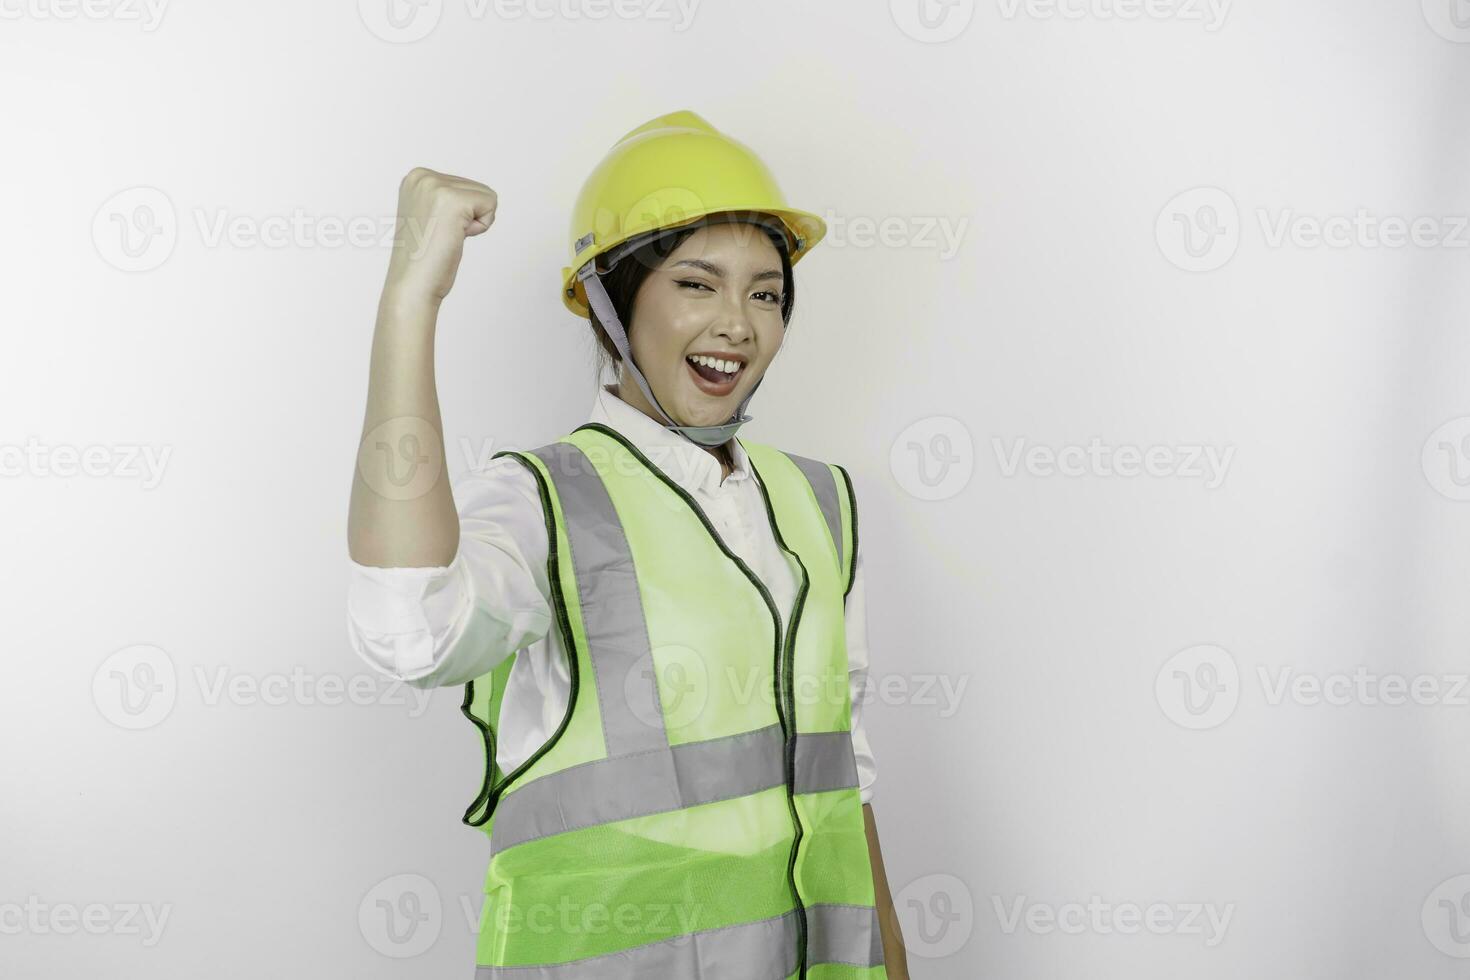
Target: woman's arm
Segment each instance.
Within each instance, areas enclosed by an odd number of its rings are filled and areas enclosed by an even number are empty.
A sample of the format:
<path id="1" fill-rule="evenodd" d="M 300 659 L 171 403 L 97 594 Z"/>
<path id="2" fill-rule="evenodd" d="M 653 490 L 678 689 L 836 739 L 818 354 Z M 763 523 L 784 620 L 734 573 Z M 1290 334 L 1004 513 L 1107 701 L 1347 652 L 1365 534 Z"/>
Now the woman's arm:
<path id="1" fill-rule="evenodd" d="M 353 479 L 348 524 L 349 555 L 360 564 L 379 567 L 448 566 L 458 548 L 459 524 L 447 477 L 441 423 L 434 373 L 434 335 L 439 307 L 454 283 L 466 237 L 483 233 L 493 223 L 497 199 L 493 190 L 477 182 L 416 167 L 400 183 L 394 246 L 378 309 L 371 359 L 367 406 Z"/>
<path id="2" fill-rule="evenodd" d="M 886 973 L 890 980 L 908 980 L 909 974 L 899 921 L 894 910 L 881 853 L 875 820 L 870 804 L 863 804 L 863 809 L 869 855 L 874 877 L 875 903 L 878 913 L 883 946 Z"/>
<path id="3" fill-rule="evenodd" d="M 546 529 L 534 478 L 510 457 L 495 461 L 461 481 L 457 502 L 448 481 L 434 371 L 433 343 L 438 311 L 455 278 L 466 238 L 486 231 L 494 221 L 497 196 L 478 182 L 415 168 L 400 183 L 394 247 L 379 306 L 372 353 L 367 410 L 353 483 L 349 520 L 348 633 L 352 647 L 376 670 L 419 687 L 459 685 L 497 666 L 505 657 L 544 638 L 551 622 L 546 579 Z"/>
<path id="4" fill-rule="evenodd" d="M 869 857 L 873 875 L 876 907 L 879 917 L 887 976 L 896 980 L 906 980 L 909 976 L 899 923 L 894 912 L 880 849 L 877 829 L 870 802 L 876 780 L 876 765 L 863 721 L 864 707 L 867 699 L 869 659 L 867 639 L 864 556 L 860 542 L 853 555 L 853 575 L 845 601 L 845 630 L 849 669 L 852 734 Z"/>

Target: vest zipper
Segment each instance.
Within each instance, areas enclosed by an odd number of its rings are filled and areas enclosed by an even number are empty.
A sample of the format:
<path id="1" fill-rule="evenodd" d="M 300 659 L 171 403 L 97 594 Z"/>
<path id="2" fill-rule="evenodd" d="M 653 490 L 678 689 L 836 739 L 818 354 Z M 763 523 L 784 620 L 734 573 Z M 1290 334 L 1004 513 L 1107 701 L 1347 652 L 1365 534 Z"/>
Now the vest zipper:
<path id="1" fill-rule="evenodd" d="M 784 639 L 785 671 L 778 676 L 784 683 L 785 712 L 783 716 L 783 727 L 788 714 L 791 720 L 791 731 L 787 733 L 785 766 L 788 802 L 796 830 L 788 863 L 788 876 L 793 892 L 796 896 L 799 926 L 799 980 L 805 980 L 807 973 L 808 924 L 804 905 L 797 890 L 794 872 L 795 863 L 803 833 L 794 800 L 796 729 L 796 712 L 794 700 L 794 641 L 809 586 L 809 577 L 804 564 L 796 553 L 787 547 L 780 533 L 767 491 L 752 460 L 751 469 L 765 504 L 769 523 L 776 541 L 783 553 L 795 559 L 801 575 L 790 624 Z M 773 611 L 775 607 L 768 597 Z"/>
<path id="2" fill-rule="evenodd" d="M 722 552 L 732 560 L 759 592 L 771 613 L 776 630 L 774 683 L 777 714 L 783 729 L 784 742 L 783 763 L 788 806 L 794 829 L 794 836 L 788 860 L 787 876 L 798 914 L 798 980 L 806 980 L 808 925 L 805 909 L 795 879 L 794 868 L 802 833 L 801 822 L 794 802 L 795 762 L 795 704 L 791 689 L 794 683 L 793 640 L 808 589 L 809 580 L 804 564 L 796 554 L 786 547 L 777 527 L 769 497 L 752 460 L 751 467 L 762 496 L 775 540 L 783 552 L 795 558 L 801 570 L 801 580 L 794 604 L 791 625 L 784 638 L 785 657 L 780 612 L 767 588 L 742 559 L 728 548 L 697 502 L 620 433 L 601 423 L 586 423 L 573 430 L 594 429 L 616 440 L 690 507 Z"/>

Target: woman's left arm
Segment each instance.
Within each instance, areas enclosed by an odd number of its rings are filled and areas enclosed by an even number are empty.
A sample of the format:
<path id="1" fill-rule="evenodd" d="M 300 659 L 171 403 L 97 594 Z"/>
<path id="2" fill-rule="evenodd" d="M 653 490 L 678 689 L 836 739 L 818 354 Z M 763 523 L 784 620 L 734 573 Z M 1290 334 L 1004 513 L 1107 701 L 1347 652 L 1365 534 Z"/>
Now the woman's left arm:
<path id="1" fill-rule="evenodd" d="M 899 921 L 894 910 L 881 853 L 875 820 L 870 804 L 863 804 L 863 810 L 868 848 L 874 879 L 875 901 L 880 925 L 886 973 L 889 980 L 909 980 L 909 974 Z"/>
<path id="2" fill-rule="evenodd" d="M 861 715 L 867 698 L 867 678 L 869 663 L 867 644 L 866 605 L 862 547 L 859 539 L 853 558 L 852 580 L 844 602 L 845 629 L 849 669 L 852 732 L 867 843 L 887 976 L 892 980 L 908 980 L 909 975 L 899 922 L 895 913 L 880 850 L 878 834 L 870 802 L 876 777 L 876 766 Z"/>

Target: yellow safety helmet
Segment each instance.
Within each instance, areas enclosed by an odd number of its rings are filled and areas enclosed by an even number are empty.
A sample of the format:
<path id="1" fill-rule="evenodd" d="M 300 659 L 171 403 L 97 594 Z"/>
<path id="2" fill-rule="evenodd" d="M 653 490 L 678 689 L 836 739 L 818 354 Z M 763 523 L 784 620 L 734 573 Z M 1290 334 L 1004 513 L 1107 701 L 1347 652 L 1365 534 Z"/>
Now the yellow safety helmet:
<path id="1" fill-rule="evenodd" d="M 589 317 L 588 299 L 578 274 L 587 264 L 630 240 L 722 212 L 757 212 L 775 217 L 786 230 L 789 259 L 793 265 L 825 236 L 827 224 L 816 214 L 789 207 L 769 169 L 750 148 L 717 130 L 698 114 L 686 109 L 654 118 L 621 137 L 585 181 L 573 207 L 570 234 L 571 265 L 562 269 L 564 304 L 580 317 Z"/>

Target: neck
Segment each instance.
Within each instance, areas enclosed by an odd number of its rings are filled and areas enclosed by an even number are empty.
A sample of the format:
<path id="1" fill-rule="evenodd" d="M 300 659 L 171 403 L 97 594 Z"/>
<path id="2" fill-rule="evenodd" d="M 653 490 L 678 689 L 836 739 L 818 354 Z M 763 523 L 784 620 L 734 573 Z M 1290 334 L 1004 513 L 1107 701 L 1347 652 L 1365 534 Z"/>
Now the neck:
<path id="1" fill-rule="evenodd" d="M 625 389 L 619 381 L 607 385 L 608 390 L 621 400 L 637 409 L 661 426 L 666 424 L 655 408 L 648 403 L 641 390 L 635 385 Z M 729 476 L 733 470 L 733 450 L 731 444 L 733 440 L 728 440 L 724 443 L 713 447 L 701 445 L 690 440 L 691 444 L 710 453 L 722 467 L 722 479 Z"/>

